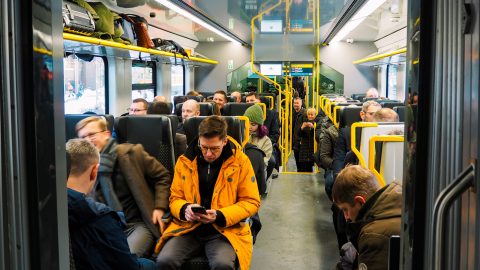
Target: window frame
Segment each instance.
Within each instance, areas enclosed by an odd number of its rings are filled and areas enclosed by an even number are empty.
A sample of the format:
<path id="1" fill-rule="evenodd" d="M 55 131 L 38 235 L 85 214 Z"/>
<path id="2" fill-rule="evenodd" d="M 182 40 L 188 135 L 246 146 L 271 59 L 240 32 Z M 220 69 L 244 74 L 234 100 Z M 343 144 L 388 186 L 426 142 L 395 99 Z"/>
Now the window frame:
<path id="1" fill-rule="evenodd" d="M 93 54 L 87 54 L 101 59 L 102 59 L 104 66 L 104 97 L 105 115 L 109 114 L 109 79 L 108 81 L 109 75 L 109 71 L 108 60 L 106 56 L 104 56 Z M 65 72 L 64 70 L 63 59 L 67 58 L 74 54 L 75 57 L 75 52 L 67 52 L 62 59 L 63 72 Z M 64 99 L 64 107 L 65 105 L 65 97 Z"/>
<path id="2" fill-rule="evenodd" d="M 158 95 L 157 94 L 157 83 L 156 64 L 154 61 L 150 61 L 132 60 L 132 69 L 133 71 L 133 67 L 148 67 L 152 69 L 152 83 L 146 84 L 134 84 L 132 79 L 132 91 L 141 90 L 146 90 L 153 89 L 154 91 L 154 96 Z"/>

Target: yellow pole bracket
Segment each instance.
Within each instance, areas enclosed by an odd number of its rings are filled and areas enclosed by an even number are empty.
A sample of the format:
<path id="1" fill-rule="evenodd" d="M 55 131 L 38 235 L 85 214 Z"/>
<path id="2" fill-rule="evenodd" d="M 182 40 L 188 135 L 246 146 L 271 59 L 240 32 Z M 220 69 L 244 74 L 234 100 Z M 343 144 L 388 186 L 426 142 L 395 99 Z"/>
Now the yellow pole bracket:
<path id="1" fill-rule="evenodd" d="M 381 187 L 385 186 L 385 181 L 382 175 L 376 170 L 375 165 L 375 155 L 376 157 L 375 144 L 377 142 L 404 142 L 404 136 L 394 135 L 381 135 L 377 136 L 372 136 L 369 141 L 369 164 L 368 169 L 371 170 L 376 177 Z"/>
<path id="2" fill-rule="evenodd" d="M 363 168 L 367 168 L 366 164 L 365 159 L 356 146 L 356 130 L 357 128 L 370 127 L 378 127 L 378 123 L 372 122 L 356 122 L 351 125 L 351 148 L 352 152 L 354 152 L 358 159 L 360 164 Z"/>

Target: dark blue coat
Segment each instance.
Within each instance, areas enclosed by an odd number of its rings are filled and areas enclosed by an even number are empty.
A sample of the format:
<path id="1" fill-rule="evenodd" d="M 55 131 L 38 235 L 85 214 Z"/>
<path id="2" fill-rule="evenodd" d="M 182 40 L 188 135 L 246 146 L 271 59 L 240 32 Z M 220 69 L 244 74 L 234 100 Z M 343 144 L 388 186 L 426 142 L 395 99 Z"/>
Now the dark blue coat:
<path id="1" fill-rule="evenodd" d="M 113 211 L 105 205 L 97 202 L 81 193 L 68 188 L 68 204 L 69 224 L 71 247 L 76 267 L 77 270 L 86 269 L 99 269 L 97 270 L 120 269 L 131 270 L 140 269 L 136 256 L 130 252 L 126 237 L 123 231 L 121 219 L 117 213 Z"/>
<path id="2" fill-rule="evenodd" d="M 334 178 L 344 167 L 344 163 L 347 152 L 351 151 L 351 131 L 350 127 L 345 127 L 340 130 L 336 144 L 334 148 L 333 160 L 332 167 L 334 175 Z"/>

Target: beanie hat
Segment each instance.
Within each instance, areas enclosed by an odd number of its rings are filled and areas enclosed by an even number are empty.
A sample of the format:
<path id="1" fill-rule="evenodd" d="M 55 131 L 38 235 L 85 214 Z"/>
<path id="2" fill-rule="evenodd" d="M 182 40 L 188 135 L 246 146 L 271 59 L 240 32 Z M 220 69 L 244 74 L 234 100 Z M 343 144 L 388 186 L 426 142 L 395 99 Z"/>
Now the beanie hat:
<path id="1" fill-rule="evenodd" d="M 262 108 L 259 105 L 255 104 L 256 105 L 251 106 L 245 111 L 244 116 L 248 117 L 250 121 L 251 122 L 259 124 L 259 125 L 263 125 L 264 121 L 263 112 Z"/>

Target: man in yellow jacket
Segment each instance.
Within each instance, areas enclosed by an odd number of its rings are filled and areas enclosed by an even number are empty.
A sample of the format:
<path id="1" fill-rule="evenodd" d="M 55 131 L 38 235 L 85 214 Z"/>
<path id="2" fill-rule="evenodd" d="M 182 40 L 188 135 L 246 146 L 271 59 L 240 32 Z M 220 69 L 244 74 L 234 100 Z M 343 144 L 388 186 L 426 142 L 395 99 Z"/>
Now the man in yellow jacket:
<path id="1" fill-rule="evenodd" d="M 199 138 L 190 144 L 185 154 L 178 159 L 175 169 L 174 178 L 171 188 L 170 205 L 170 210 L 174 218 L 163 234 L 156 247 L 156 252 L 160 252 L 157 261 L 157 269 L 180 269 L 182 264 L 189 259 L 203 253 L 207 256 L 211 269 L 234 269 L 236 259 L 241 270 L 249 269 L 252 251 L 252 236 L 249 226 L 240 222 L 258 212 L 260 204 L 260 199 L 253 168 L 248 158 L 241 150 L 239 146 L 227 138 L 227 122 L 220 116 L 211 116 L 202 121 L 199 127 Z"/>

